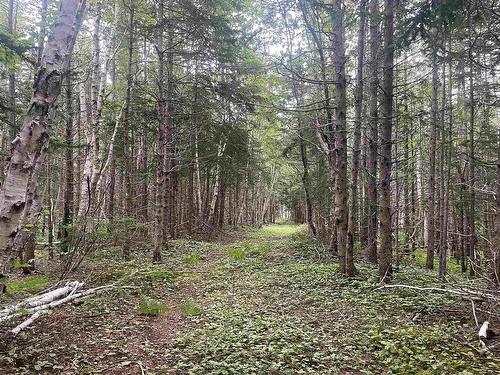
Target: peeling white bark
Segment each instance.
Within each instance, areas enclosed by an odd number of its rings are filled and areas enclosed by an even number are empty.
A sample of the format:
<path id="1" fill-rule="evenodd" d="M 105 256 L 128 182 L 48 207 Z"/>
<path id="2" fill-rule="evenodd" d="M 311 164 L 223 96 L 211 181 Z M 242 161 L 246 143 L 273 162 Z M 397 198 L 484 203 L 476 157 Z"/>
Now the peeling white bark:
<path id="1" fill-rule="evenodd" d="M 35 167 L 39 158 L 43 155 L 43 147 L 44 141 L 48 136 L 48 114 L 58 97 L 61 89 L 61 80 L 69 61 L 79 26 L 77 14 L 81 3 L 80 0 L 61 0 L 58 19 L 52 27 L 45 50 L 38 69 L 34 85 L 34 92 L 20 132 L 12 144 L 10 160 L 4 183 L 0 192 L 0 265 L 4 271 L 10 267 L 9 254 L 5 249 L 9 247 L 12 238 L 15 234 L 20 220 L 26 208 L 26 194 L 30 180 L 36 179 L 35 172 Z"/>

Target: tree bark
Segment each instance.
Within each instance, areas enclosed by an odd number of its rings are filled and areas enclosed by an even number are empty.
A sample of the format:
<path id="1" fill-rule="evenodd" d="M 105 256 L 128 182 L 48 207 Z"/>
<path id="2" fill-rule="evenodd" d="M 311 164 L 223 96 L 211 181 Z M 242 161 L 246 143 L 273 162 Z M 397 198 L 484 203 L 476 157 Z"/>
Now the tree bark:
<path id="1" fill-rule="evenodd" d="M 347 109 L 346 86 L 345 65 L 346 61 L 345 50 L 345 39 L 344 10 L 341 0 L 334 0 L 332 6 L 334 22 L 332 34 L 333 61 L 334 73 L 334 79 L 336 87 L 335 94 L 336 107 L 335 116 L 335 150 L 336 154 L 335 173 L 336 177 L 335 192 L 335 220 L 337 231 L 337 244 L 340 272 L 344 273 L 348 276 L 353 276 L 356 272 L 351 254 L 347 254 L 348 219 L 349 215 L 348 200 L 347 175 L 347 140 L 346 113 Z"/>
<path id="2" fill-rule="evenodd" d="M 133 162 L 132 164 L 133 155 L 131 151 L 131 143 L 129 137 L 131 129 L 130 113 L 133 79 L 132 70 L 133 60 L 132 62 L 135 33 L 135 10 L 132 2 L 129 10 L 128 31 L 127 54 L 127 82 L 124 109 L 123 110 L 123 134 L 124 166 L 125 202 L 125 206 L 124 213 L 127 218 L 133 218 L 133 212 L 132 208 L 133 204 L 133 191 L 131 178 Z M 122 247 L 123 255 L 126 258 L 130 256 L 130 241 L 125 240 Z"/>
<path id="3" fill-rule="evenodd" d="M 66 117 L 65 140 L 65 168 L 66 170 L 64 182 L 64 202 L 62 224 L 62 253 L 67 250 L 69 232 L 68 231 L 68 226 L 72 223 L 72 219 L 74 208 L 74 178 L 73 155 L 73 104 L 72 91 L 73 89 L 71 75 L 72 74 L 70 64 L 68 64 L 68 69 L 66 73 L 66 85 L 65 90 L 66 98 Z"/>
<path id="4" fill-rule="evenodd" d="M 379 262 L 379 276 L 383 279 L 391 278 L 392 272 L 392 238 L 391 215 L 391 189 L 390 182 L 391 178 L 392 156 L 393 96 L 393 76 L 394 54 L 393 36 L 394 8 L 394 0 L 385 0 L 384 35 L 384 58 L 383 81 L 382 110 L 383 118 L 381 124 L 381 146 L 380 153 L 381 157 L 380 172 L 381 195 L 380 200 L 380 234 L 381 240 Z"/>
<path id="5" fill-rule="evenodd" d="M 378 195 L 377 188 L 377 160 L 378 156 L 377 152 L 378 144 L 378 87 L 379 83 L 378 74 L 379 69 L 378 65 L 378 52 L 380 48 L 379 11 L 379 4 L 378 0 L 370 0 L 369 13 L 370 11 L 370 24 L 369 28 L 370 40 L 369 83 L 369 120 L 370 124 L 368 130 L 367 170 L 366 175 L 367 184 L 368 216 L 367 241 L 368 242 L 367 257 L 371 263 L 377 263 L 377 238 L 378 210 L 377 199 Z"/>
<path id="6" fill-rule="evenodd" d="M 469 202 L 468 225 L 469 241 L 468 248 L 469 246 L 470 275 L 474 276 L 476 272 L 476 240 L 475 217 L 475 162 L 475 138 L 474 134 L 475 120 L 475 108 L 474 85 L 474 68 L 474 63 L 471 58 L 469 62 L 469 105 L 470 109 L 469 114 L 469 153 L 468 157 L 469 161 L 469 187 L 470 191 Z M 469 8 L 468 23 L 468 31 L 469 49 L 472 50 L 473 46 L 472 28 L 470 10 Z"/>
<path id="7" fill-rule="evenodd" d="M 435 200 L 436 191 L 435 193 L 436 185 L 435 181 L 436 175 L 436 145 L 437 139 L 438 113 L 438 92 L 439 84 L 437 54 L 437 30 L 434 26 L 432 34 L 434 35 L 432 42 L 433 46 L 431 60 L 432 58 L 432 86 L 431 109 L 430 132 L 429 161 L 429 176 L 427 222 L 427 250 L 426 267 L 433 270 L 434 264 L 435 241 L 436 235 L 435 210 L 436 203 Z"/>
<path id="8" fill-rule="evenodd" d="M 10 141 L 14 140 L 18 132 L 18 129 L 16 121 L 16 90 L 15 92 L 16 84 L 16 77 L 14 71 L 10 67 L 8 77 L 8 98 L 10 114 L 9 119 Z M 7 27 L 7 32 L 13 36 L 14 32 L 15 10 L 14 12 L 15 4 L 15 0 L 9 0 L 8 4 Z"/>
<path id="9" fill-rule="evenodd" d="M 60 93 L 61 87 L 61 80 L 67 67 L 72 51 L 79 24 L 77 15 L 81 2 L 77 0 L 61 0 L 58 19 L 52 27 L 36 78 L 34 85 L 34 92 L 19 135 L 14 139 L 11 151 L 10 164 L 7 170 L 6 177 L 0 193 L 0 245 L 4 250 L 1 257 L 2 266 L 8 266 L 9 255 L 4 249 L 18 230 L 18 223 L 26 207 L 26 191 L 31 181 L 36 180 L 35 166 L 44 153 L 43 146 L 48 136 L 48 115 Z"/>
<path id="10" fill-rule="evenodd" d="M 439 276 L 440 280 L 445 281 L 447 264 L 448 240 L 447 234 L 448 230 L 448 217 L 447 202 L 446 202 L 449 189 L 447 182 L 447 178 L 445 174 L 445 160 L 446 152 L 450 146 L 446 147 L 446 131 L 445 127 L 446 101 L 446 72 L 445 65 L 443 62 L 442 80 L 443 84 L 442 91 L 442 110 L 440 136 L 440 147 L 441 145 L 440 155 L 440 219 L 439 258 Z M 448 171 L 450 168 L 449 163 L 446 167 Z M 449 73 L 451 76 L 451 71 Z"/>
<path id="11" fill-rule="evenodd" d="M 359 235 L 356 231 L 356 224 L 359 218 L 358 211 L 358 180 L 360 159 L 361 147 L 361 133 L 363 105 L 363 75 L 365 47 L 365 18 L 367 0 L 361 0 L 359 6 L 359 24 L 357 54 L 357 69 L 355 93 L 355 104 L 354 136 L 352 157 L 351 180 L 351 205 L 349 214 L 348 254 L 354 254 L 354 245 Z"/>

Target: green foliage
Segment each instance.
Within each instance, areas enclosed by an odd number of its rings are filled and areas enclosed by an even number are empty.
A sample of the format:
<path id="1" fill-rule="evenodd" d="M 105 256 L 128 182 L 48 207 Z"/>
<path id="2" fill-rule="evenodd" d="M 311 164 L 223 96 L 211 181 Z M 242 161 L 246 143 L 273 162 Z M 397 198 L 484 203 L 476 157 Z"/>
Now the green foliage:
<path id="1" fill-rule="evenodd" d="M 138 275 L 138 279 L 148 281 L 152 283 L 172 283 L 173 281 L 178 275 L 176 272 L 158 267 L 152 268 L 143 271 Z"/>
<path id="2" fill-rule="evenodd" d="M 242 260 L 246 255 L 245 250 L 238 246 L 231 246 L 227 251 L 228 256 L 235 260 Z"/>
<path id="3" fill-rule="evenodd" d="M 428 329 L 415 326 L 403 327 L 395 326 L 391 327 L 383 326 L 372 328 L 366 336 L 355 344 L 361 350 L 369 350 L 383 363 L 388 367 L 389 373 L 396 374 L 478 374 L 485 370 L 477 368 L 481 361 L 471 349 L 457 344 L 456 340 L 452 336 L 449 326 L 436 325 Z M 493 372 L 494 363 L 491 368 Z"/>
<path id="4" fill-rule="evenodd" d="M 333 349 L 320 339 L 320 335 L 309 327 L 302 325 L 300 321 L 291 317 L 281 317 L 274 315 L 259 316 L 248 310 L 238 308 L 228 311 L 221 311 L 202 327 L 191 333 L 174 343 L 175 354 L 178 360 L 176 368 L 181 371 L 196 374 L 216 373 L 225 374 L 275 373 L 280 374 L 319 373 L 326 370 L 332 365 L 330 361 L 333 355 Z"/>
<path id="5" fill-rule="evenodd" d="M 19 258 L 16 258 L 14 262 L 13 268 L 16 270 L 19 270 L 28 267 L 30 268 L 31 266 L 30 264 L 22 262 Z"/>
<path id="6" fill-rule="evenodd" d="M 180 308 L 182 313 L 186 316 L 191 317 L 199 316 L 203 314 L 203 310 L 202 307 L 193 300 L 189 300 L 181 304 Z"/>
<path id="7" fill-rule="evenodd" d="M 425 249 L 418 249 L 410 255 L 420 267 L 426 267 L 426 263 L 427 255 Z M 455 259 L 448 257 L 447 266 L 447 273 L 461 273 L 461 266 L 455 262 Z M 438 270 L 439 264 L 439 257 L 435 256 L 434 259 L 434 268 Z"/>
<path id="8" fill-rule="evenodd" d="M 39 275 L 29 276 L 18 280 L 12 281 L 7 281 L 7 291 L 10 293 L 34 293 L 42 290 L 46 288 L 51 280 L 51 276 L 48 274 L 41 274 Z"/>
<path id="9" fill-rule="evenodd" d="M 294 234 L 300 233 L 301 229 L 301 228 L 295 225 L 292 225 L 286 224 L 284 225 L 274 225 L 264 226 L 261 231 L 260 231 L 262 235 L 267 236 L 274 237 L 285 237 Z"/>
<path id="10" fill-rule="evenodd" d="M 189 265 L 194 266 L 200 263 L 201 261 L 200 255 L 198 253 L 194 252 L 193 251 L 190 255 L 184 258 L 183 259 L 183 263 Z"/>
<path id="11" fill-rule="evenodd" d="M 20 56 L 24 55 L 29 49 L 33 48 L 33 41 L 31 40 L 22 39 L 18 34 L 13 35 L 0 29 L 0 62 L 4 64 L 12 71 L 16 70 L 16 66 L 20 61 Z"/>
<path id="12" fill-rule="evenodd" d="M 123 253 L 121 247 L 117 246 L 113 246 L 115 247 L 111 247 L 97 250 L 90 255 L 91 258 L 95 260 L 103 260 L 120 259 L 123 257 Z"/>
<path id="13" fill-rule="evenodd" d="M 165 312 L 166 308 L 166 307 L 163 302 L 160 301 L 156 299 L 145 296 L 141 298 L 139 308 L 139 312 L 144 315 L 153 316 L 157 316 Z"/>

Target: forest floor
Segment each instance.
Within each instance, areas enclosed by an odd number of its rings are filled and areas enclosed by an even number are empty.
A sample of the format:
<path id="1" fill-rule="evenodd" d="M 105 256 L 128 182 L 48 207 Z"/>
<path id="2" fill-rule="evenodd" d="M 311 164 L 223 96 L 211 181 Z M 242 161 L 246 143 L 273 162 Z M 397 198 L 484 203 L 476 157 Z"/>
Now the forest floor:
<path id="1" fill-rule="evenodd" d="M 151 265 L 149 251 L 135 251 L 130 261 L 122 260 L 119 248 L 102 249 L 88 257 L 74 278 L 85 282 L 91 286 L 108 284 L 125 277 L 127 286 L 57 308 L 51 315 L 41 318 L 12 341 L 0 345 L 0 374 L 269 374 L 494 374 L 500 371 L 499 353 L 480 355 L 478 349 L 477 330 L 469 304 L 452 296 L 405 289 L 380 289 L 376 269 L 364 263 L 358 262 L 359 276 L 348 280 L 336 272 L 337 266 L 327 250 L 306 235 L 303 226 L 275 225 L 262 228 L 225 232 L 221 240 L 210 242 L 174 240 L 168 253 L 163 254 L 164 264 Z M 8 299 L 23 298 L 40 291 L 56 281 L 50 271 L 40 273 L 10 282 Z M 437 287 L 435 272 L 423 270 L 417 257 L 405 261 L 396 274 L 396 283 Z M 458 273 L 453 273 L 463 283 L 466 279 Z M 480 321 L 488 317 L 478 311 Z"/>

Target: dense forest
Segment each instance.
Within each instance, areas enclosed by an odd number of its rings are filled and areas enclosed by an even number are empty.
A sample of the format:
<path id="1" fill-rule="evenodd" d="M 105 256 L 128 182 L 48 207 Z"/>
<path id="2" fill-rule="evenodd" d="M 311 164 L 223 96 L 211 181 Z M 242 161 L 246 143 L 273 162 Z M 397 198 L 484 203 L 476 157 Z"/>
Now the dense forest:
<path id="1" fill-rule="evenodd" d="M 0 332 L 0 371 L 7 373 L 226 374 L 499 373 L 500 343 L 495 331 L 500 329 L 500 4 L 495 0 L 145 0 L 0 0 Z M 100 343 L 92 331 L 109 339 Z"/>

